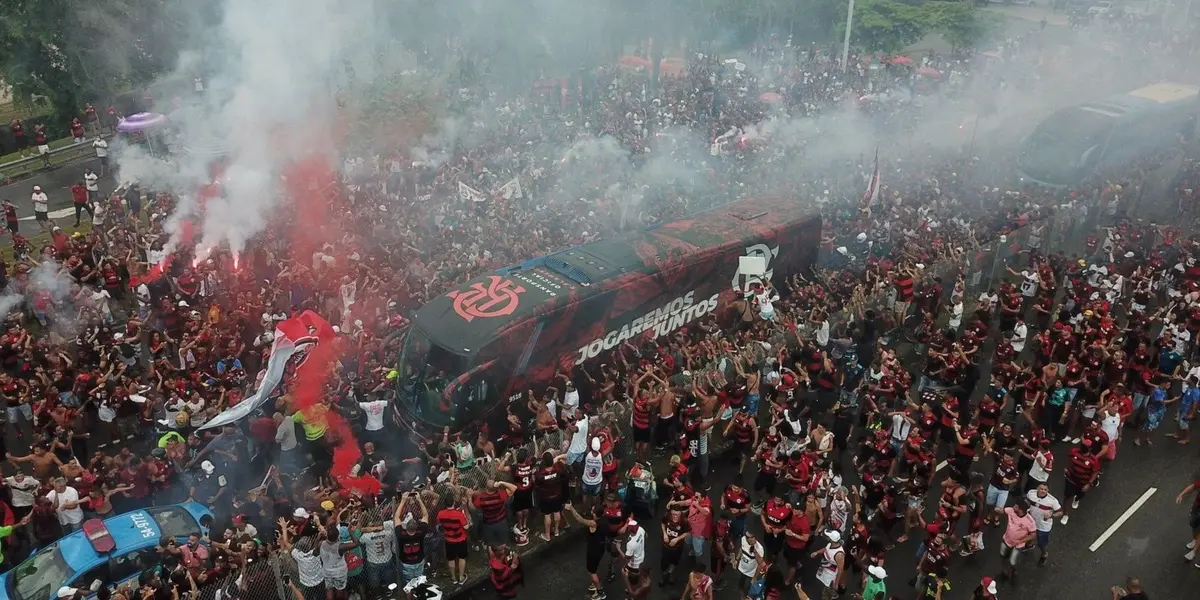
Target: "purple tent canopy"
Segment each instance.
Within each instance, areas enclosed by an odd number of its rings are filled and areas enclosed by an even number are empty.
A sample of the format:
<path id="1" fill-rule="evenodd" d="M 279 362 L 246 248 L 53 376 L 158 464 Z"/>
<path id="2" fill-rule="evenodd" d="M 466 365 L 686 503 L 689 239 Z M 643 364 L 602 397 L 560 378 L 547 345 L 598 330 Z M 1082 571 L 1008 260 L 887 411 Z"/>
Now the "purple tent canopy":
<path id="1" fill-rule="evenodd" d="M 118 132 L 126 133 L 135 132 L 142 132 L 154 129 L 163 125 L 167 122 L 167 118 L 164 114 L 143 112 L 134 114 L 119 121 L 116 128 Z"/>

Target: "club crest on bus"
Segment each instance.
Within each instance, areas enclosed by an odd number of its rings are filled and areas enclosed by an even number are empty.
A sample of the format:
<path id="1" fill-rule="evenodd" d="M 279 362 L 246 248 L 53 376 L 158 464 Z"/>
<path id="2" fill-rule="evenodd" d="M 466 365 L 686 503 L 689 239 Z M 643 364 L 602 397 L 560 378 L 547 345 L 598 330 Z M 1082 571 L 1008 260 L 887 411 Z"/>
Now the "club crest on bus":
<path id="1" fill-rule="evenodd" d="M 740 267 L 734 275 L 731 284 L 734 289 L 744 292 L 748 292 L 754 283 L 771 281 L 773 277 L 773 270 L 771 266 L 772 259 L 778 256 L 779 246 L 771 247 L 763 243 L 759 243 L 746 248 L 745 256 L 751 257 L 755 256 L 764 258 L 766 269 L 762 276 L 743 274 Z"/>
<path id="2" fill-rule="evenodd" d="M 490 318 L 511 315 L 519 305 L 519 294 L 525 292 L 525 288 L 498 276 L 489 276 L 488 282 L 475 282 L 466 290 L 451 291 L 447 296 L 453 299 L 453 309 L 460 317 L 469 322 L 477 318 Z"/>

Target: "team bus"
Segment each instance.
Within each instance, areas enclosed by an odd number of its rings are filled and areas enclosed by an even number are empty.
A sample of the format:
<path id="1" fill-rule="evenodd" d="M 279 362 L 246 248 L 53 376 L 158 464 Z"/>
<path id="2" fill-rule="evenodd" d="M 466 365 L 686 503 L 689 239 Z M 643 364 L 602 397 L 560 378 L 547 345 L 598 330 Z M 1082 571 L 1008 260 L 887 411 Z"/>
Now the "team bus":
<path id="1" fill-rule="evenodd" d="M 1024 142 L 1018 160 L 1019 176 L 1024 183 L 1060 188 L 1075 185 L 1094 172 L 1121 165 L 1180 143 L 1194 135 L 1197 113 L 1200 108 L 1200 90 L 1197 86 L 1172 83 L 1159 83 L 1097 101 L 1085 103 L 1060 110 L 1045 119 Z"/>
<path id="2" fill-rule="evenodd" d="M 811 269 L 818 257 L 822 224 L 819 216 L 808 214 L 793 201 L 778 198 L 760 198 L 740 201 L 615 238 L 588 243 L 480 277 L 432 300 L 416 312 L 402 352 L 397 407 L 401 416 L 424 427 L 462 429 L 488 419 L 489 412 L 529 390 L 547 385 L 554 376 L 599 358 L 625 342 L 663 336 L 716 311 L 719 305 L 758 281 L 782 279 Z M 742 261 L 742 256 L 762 259 Z"/>

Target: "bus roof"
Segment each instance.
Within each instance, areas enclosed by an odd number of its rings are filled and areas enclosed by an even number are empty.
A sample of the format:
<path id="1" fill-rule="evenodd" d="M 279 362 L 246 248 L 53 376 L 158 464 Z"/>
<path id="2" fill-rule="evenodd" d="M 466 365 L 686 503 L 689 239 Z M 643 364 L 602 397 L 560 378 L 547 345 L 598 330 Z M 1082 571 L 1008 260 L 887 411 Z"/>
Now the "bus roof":
<path id="1" fill-rule="evenodd" d="M 1114 118 L 1118 118 L 1131 114 L 1147 111 L 1157 110 L 1175 105 L 1194 104 L 1200 96 L 1200 87 L 1173 83 L 1160 83 L 1137 89 L 1130 92 L 1114 95 L 1099 101 L 1089 102 L 1079 105 L 1078 109 Z"/>
<path id="2" fill-rule="evenodd" d="M 757 198 L 726 204 L 679 220 L 612 238 L 581 245 L 477 278 L 448 293 L 435 298 L 415 313 L 414 324 L 433 342 L 456 354 L 470 355 L 482 349 L 507 327 L 570 302 L 580 301 L 611 289 L 604 282 L 627 274 L 658 272 L 665 265 L 720 247 L 739 247 L 783 226 L 813 221 L 819 228 L 820 216 L 809 216 L 794 200 L 779 198 Z"/>
<path id="3" fill-rule="evenodd" d="M 1200 93 L 1200 87 L 1191 85 L 1171 83 L 1158 83 L 1129 92 L 1129 95 L 1148 100 L 1161 104 L 1196 98 Z"/>

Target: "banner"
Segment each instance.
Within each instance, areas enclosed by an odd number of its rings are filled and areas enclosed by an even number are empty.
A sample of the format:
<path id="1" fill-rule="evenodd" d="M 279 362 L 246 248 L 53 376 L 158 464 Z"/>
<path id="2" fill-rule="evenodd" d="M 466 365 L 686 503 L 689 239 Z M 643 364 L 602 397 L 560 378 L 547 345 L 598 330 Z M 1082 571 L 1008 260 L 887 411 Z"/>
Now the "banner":
<path id="1" fill-rule="evenodd" d="M 460 181 L 458 184 L 458 194 L 459 200 L 464 202 L 469 200 L 476 202 L 483 202 L 487 200 L 487 197 L 481 192 L 471 187 Z"/>
<path id="2" fill-rule="evenodd" d="M 497 190 L 496 194 L 507 200 L 523 198 L 523 192 L 518 178 L 514 177 L 514 178 Z"/>
<path id="3" fill-rule="evenodd" d="M 875 155 L 875 161 L 874 170 L 867 189 L 862 198 L 862 209 L 870 209 L 875 201 L 878 199 L 880 188 L 880 173 L 878 155 L 878 148 Z"/>
<path id="4" fill-rule="evenodd" d="M 300 315 L 281 322 L 276 326 L 274 339 L 267 366 L 261 378 L 261 382 L 255 393 L 208 421 L 200 429 L 216 428 L 242 419 L 267 402 L 283 380 L 290 367 L 295 371 L 303 368 L 309 351 L 318 344 L 331 343 L 336 335 L 327 320 L 312 311 L 306 311 Z"/>

